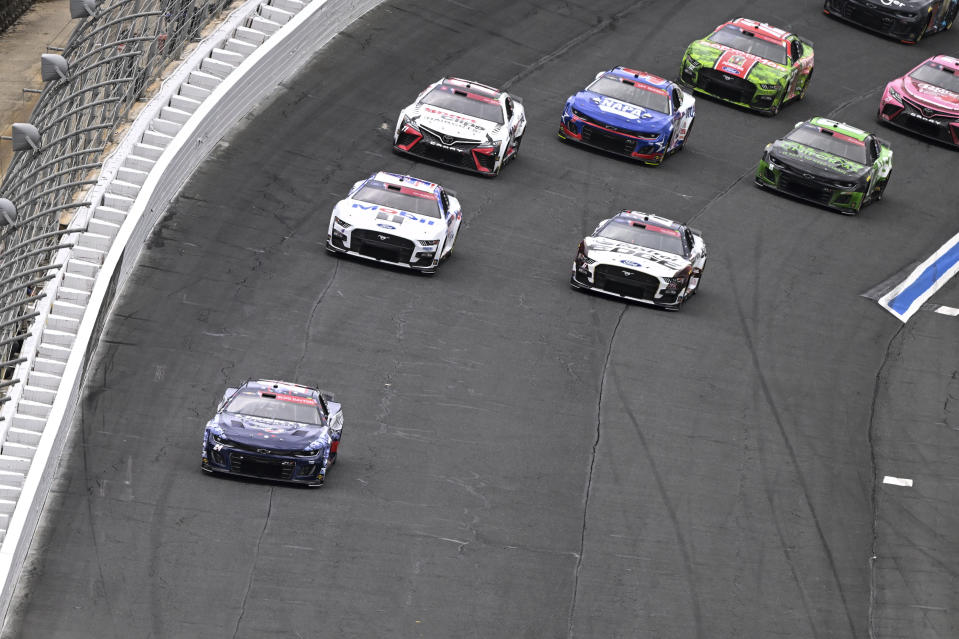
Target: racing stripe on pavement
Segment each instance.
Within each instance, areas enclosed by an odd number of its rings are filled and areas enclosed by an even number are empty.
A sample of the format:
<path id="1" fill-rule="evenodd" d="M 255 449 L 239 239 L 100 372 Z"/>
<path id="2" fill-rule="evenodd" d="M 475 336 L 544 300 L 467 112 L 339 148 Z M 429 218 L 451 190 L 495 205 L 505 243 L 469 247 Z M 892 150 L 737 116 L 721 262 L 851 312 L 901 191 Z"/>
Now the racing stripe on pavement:
<path id="1" fill-rule="evenodd" d="M 937 291 L 959 271 L 959 234 L 956 234 L 929 258 L 917 266 L 906 279 L 878 300 L 879 304 L 905 323 Z"/>

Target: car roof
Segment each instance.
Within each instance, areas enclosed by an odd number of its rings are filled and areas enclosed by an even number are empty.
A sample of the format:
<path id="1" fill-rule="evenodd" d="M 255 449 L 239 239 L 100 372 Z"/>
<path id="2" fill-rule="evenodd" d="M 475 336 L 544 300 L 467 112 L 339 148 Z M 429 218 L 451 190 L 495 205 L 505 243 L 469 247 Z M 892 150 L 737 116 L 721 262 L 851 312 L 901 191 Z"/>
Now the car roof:
<path id="1" fill-rule="evenodd" d="M 419 179 L 412 176 L 380 171 L 370 177 L 370 179 L 381 182 L 385 184 L 404 188 L 408 188 L 433 197 L 437 197 L 440 189 L 439 185 L 435 183 Z"/>
<path id="2" fill-rule="evenodd" d="M 652 214 L 634 210 L 624 209 L 615 217 L 628 221 L 632 221 L 641 222 L 645 225 L 651 225 L 675 231 L 679 231 L 683 229 L 684 225 L 673 220 Z"/>
<path id="3" fill-rule="evenodd" d="M 239 390 L 244 391 L 254 391 L 274 393 L 279 393 L 301 397 L 313 398 L 318 394 L 318 390 L 314 387 L 276 380 L 261 379 L 259 380 L 250 380 L 243 385 Z"/>
<path id="4" fill-rule="evenodd" d="M 720 26 L 717 30 L 726 26 L 734 26 L 765 39 L 776 42 L 785 46 L 785 41 L 791 34 L 786 31 L 762 22 L 745 18 L 737 18 L 726 23 Z"/>
<path id="5" fill-rule="evenodd" d="M 864 140 L 871 134 L 863 130 L 848 124 L 821 117 L 814 117 L 808 121 L 809 124 L 854 138 L 860 141 Z"/>
<path id="6" fill-rule="evenodd" d="M 620 66 L 607 72 L 608 75 L 627 80 L 635 84 L 640 84 L 664 91 L 668 90 L 674 83 L 661 77 L 642 71 L 626 67 Z"/>
<path id="7" fill-rule="evenodd" d="M 938 63 L 955 71 L 959 71 L 959 59 L 946 55 L 937 55 L 930 58 L 923 63 L 930 62 Z"/>
<path id="8" fill-rule="evenodd" d="M 440 81 L 443 84 L 458 89 L 467 89 L 471 92 L 494 100 L 498 100 L 502 93 L 499 89 L 480 83 L 456 77 L 447 77 Z"/>

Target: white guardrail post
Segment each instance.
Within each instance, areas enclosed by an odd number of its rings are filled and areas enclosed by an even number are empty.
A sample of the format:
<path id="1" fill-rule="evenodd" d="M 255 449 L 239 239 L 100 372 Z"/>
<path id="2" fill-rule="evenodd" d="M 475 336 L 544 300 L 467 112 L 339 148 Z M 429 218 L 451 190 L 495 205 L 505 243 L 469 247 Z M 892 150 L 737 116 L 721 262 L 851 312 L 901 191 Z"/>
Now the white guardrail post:
<path id="1" fill-rule="evenodd" d="M 18 366 L 13 377 L 21 380 L 0 410 L 0 535 L 0 617 L 5 618 L 79 401 L 87 366 L 91 363 L 113 301 L 133 269 L 151 231 L 194 170 L 235 123 L 344 28 L 384 0 L 250 0 L 237 9 L 188 56 L 145 107 L 104 165 L 99 180 L 71 225 L 78 232 L 70 237 L 75 246 L 57 251 L 56 261 L 62 268 L 47 284 L 35 310 L 40 313 L 20 355 L 27 360 Z"/>

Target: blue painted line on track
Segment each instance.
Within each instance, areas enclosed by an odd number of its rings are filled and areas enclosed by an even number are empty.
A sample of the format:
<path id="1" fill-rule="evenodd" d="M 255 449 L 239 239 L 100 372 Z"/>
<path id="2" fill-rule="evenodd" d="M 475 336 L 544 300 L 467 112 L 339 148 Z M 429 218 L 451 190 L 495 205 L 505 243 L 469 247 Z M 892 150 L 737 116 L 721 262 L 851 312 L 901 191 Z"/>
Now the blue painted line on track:
<path id="1" fill-rule="evenodd" d="M 929 290 L 952 268 L 959 262 L 959 243 L 956 243 L 933 263 L 927 266 L 917 278 L 894 298 L 887 303 L 889 308 L 903 315 L 917 299 Z"/>

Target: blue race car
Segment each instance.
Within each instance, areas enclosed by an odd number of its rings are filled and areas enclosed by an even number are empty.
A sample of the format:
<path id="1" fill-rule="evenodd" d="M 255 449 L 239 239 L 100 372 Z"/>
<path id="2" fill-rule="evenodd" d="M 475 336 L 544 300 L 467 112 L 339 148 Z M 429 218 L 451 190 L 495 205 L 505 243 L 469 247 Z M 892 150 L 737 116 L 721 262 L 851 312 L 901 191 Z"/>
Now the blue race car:
<path id="1" fill-rule="evenodd" d="M 270 380 L 249 380 L 238 388 L 228 388 L 215 414 L 204 429 L 201 469 L 206 471 L 316 486 L 322 485 L 329 468 L 335 461 L 343 424 L 341 405 L 334 402 L 332 396 L 313 387 Z"/>
<path id="2" fill-rule="evenodd" d="M 695 99 L 675 83 L 647 73 L 623 67 L 598 73 L 591 85 L 567 99 L 558 133 L 559 137 L 639 160 L 649 165 L 660 165 L 667 156 L 683 148 L 691 131 L 695 115 Z"/>

